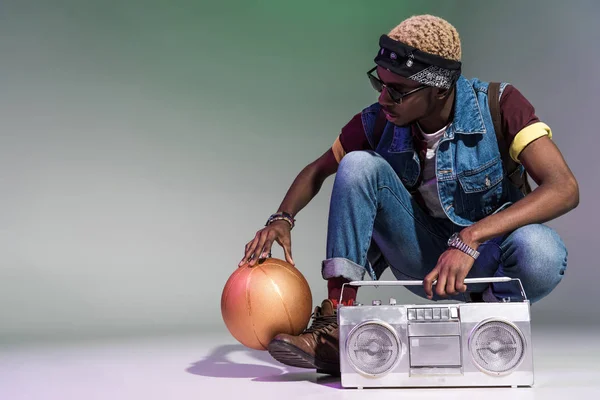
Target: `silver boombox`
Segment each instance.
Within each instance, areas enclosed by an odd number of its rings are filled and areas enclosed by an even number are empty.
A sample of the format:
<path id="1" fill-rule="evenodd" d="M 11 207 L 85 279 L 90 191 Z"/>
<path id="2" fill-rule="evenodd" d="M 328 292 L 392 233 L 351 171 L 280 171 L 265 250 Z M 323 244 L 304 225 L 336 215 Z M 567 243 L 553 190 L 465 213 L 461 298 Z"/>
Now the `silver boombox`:
<path id="1" fill-rule="evenodd" d="M 365 388 L 370 387 L 418 387 L 533 386 L 533 363 L 530 318 L 530 303 L 526 297 L 520 280 L 506 277 L 464 279 L 466 284 L 518 281 L 524 301 L 491 303 L 449 303 L 418 305 L 399 305 L 394 298 L 386 305 L 375 299 L 371 306 L 358 304 L 338 307 L 341 387 Z M 354 281 L 344 285 L 359 286 L 391 286 L 422 285 L 422 281 Z"/>

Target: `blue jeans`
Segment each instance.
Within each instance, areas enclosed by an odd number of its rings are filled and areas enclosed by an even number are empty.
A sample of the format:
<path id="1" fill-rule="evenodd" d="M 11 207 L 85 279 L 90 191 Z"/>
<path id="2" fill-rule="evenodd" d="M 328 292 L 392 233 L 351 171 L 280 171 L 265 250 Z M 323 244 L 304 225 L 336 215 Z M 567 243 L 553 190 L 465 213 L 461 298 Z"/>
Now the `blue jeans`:
<path id="1" fill-rule="evenodd" d="M 324 279 L 343 277 L 350 280 L 363 280 L 366 272 L 374 280 L 378 279 L 389 266 L 397 279 L 422 280 L 435 266 L 439 257 L 447 248 L 447 242 L 452 233 L 463 229 L 449 220 L 433 218 L 420 207 L 404 186 L 390 165 L 377 153 L 369 151 L 357 151 L 346 154 L 339 165 L 333 188 L 328 224 L 327 247 L 327 257 L 322 264 L 322 275 Z M 483 242 L 477 250 L 481 253 L 466 278 L 501 276 L 519 278 L 531 303 L 538 301 L 551 292 L 562 279 L 567 265 L 567 249 L 559 236 L 553 229 L 541 224 L 534 224 L 521 227 L 509 234 Z M 470 301 L 470 293 L 487 293 L 495 302 L 505 299 L 522 300 L 517 282 L 482 284 L 468 285 L 467 292 L 444 298 L 462 301 Z M 406 286 L 408 290 L 422 297 L 426 297 L 422 286 Z M 442 299 L 434 292 L 434 300 Z"/>

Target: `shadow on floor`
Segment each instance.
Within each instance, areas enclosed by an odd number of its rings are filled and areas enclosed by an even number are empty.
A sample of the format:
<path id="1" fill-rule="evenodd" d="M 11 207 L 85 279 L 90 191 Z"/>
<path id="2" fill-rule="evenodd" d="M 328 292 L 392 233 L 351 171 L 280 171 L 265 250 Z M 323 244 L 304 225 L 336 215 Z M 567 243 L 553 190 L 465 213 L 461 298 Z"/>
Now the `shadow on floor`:
<path id="1" fill-rule="evenodd" d="M 224 345 L 217 347 L 203 359 L 193 363 L 186 371 L 191 374 L 208 377 L 231 378 L 253 378 L 252 380 L 258 382 L 290 382 L 307 381 L 326 386 L 335 388 L 339 388 L 339 377 L 334 377 L 322 374 L 318 374 L 315 370 L 291 367 L 280 363 L 272 358 L 268 352 L 250 349 L 242 345 L 236 344 Z M 233 363 L 228 357 L 228 355 L 235 352 L 243 352 L 258 361 L 262 364 Z"/>

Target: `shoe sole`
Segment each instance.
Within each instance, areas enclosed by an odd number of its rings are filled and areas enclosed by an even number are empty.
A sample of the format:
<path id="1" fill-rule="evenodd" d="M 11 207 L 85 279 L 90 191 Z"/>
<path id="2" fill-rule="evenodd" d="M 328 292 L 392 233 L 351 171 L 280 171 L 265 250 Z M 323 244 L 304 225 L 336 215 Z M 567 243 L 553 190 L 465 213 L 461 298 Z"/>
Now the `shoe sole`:
<path id="1" fill-rule="evenodd" d="M 339 365 L 325 362 L 319 360 L 295 346 L 283 341 L 274 340 L 269 343 L 267 350 L 273 358 L 283 364 L 296 367 L 302 368 L 317 369 L 317 372 L 330 374 L 339 376 Z"/>

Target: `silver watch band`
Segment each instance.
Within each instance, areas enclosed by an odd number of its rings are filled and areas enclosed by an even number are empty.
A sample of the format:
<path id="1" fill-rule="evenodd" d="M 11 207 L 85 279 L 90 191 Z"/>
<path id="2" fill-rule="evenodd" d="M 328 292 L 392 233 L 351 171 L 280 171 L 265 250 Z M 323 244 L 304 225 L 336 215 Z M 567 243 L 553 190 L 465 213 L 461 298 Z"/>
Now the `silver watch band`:
<path id="1" fill-rule="evenodd" d="M 472 258 L 477 259 L 480 253 L 476 250 L 473 249 L 465 243 L 458 237 L 457 236 L 455 243 L 452 243 L 450 246 L 458 249 L 472 257 Z"/>

